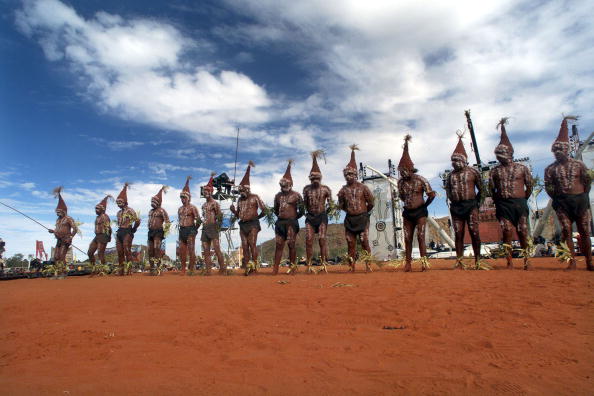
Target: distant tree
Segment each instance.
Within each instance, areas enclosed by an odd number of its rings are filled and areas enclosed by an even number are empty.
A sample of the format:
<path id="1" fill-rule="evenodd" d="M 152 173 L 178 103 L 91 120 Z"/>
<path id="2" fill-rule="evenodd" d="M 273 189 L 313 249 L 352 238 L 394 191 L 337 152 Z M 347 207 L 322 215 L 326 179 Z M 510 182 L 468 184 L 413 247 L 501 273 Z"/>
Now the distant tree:
<path id="1" fill-rule="evenodd" d="M 5 264 L 7 268 L 22 267 L 26 267 L 29 263 L 24 259 L 24 255 L 19 253 L 18 253 L 7 259 L 6 260 L 6 264 Z"/>

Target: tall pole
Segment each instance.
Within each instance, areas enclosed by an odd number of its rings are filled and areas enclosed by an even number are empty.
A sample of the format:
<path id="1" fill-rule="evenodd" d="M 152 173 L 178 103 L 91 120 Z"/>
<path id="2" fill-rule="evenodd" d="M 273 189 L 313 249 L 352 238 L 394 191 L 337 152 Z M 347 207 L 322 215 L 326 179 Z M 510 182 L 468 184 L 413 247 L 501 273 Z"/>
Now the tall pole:
<path id="1" fill-rule="evenodd" d="M 236 145 L 235 160 L 234 171 L 233 184 L 235 184 L 236 175 L 237 161 L 238 153 L 239 135 L 239 127 L 237 127 Z"/>
<path id="2" fill-rule="evenodd" d="M 470 114 L 470 109 L 465 111 L 464 113 L 467 120 L 467 123 L 471 136 L 472 143 L 477 163 L 478 168 L 479 166 L 479 171 L 482 171 L 482 163 L 481 161 L 477 143 L 474 129 Z"/>

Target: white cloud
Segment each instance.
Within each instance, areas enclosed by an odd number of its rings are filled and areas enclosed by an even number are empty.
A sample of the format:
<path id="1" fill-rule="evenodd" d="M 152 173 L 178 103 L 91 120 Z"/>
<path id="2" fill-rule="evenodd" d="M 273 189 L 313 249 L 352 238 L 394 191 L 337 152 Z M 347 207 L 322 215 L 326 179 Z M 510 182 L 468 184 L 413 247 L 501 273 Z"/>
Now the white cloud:
<path id="1" fill-rule="evenodd" d="M 151 19 L 136 19 L 126 20 L 119 16 L 98 12 L 93 19 L 84 19 L 72 8 L 56 0 L 25 0 L 23 8 L 16 13 L 16 23 L 25 34 L 38 39 L 50 61 L 65 60 L 76 72 L 81 72 L 90 94 L 100 107 L 121 117 L 164 128 L 182 131 L 202 140 L 212 137 L 234 137 L 236 124 L 248 125 L 267 121 L 269 117 L 267 110 L 271 103 L 264 89 L 255 84 L 249 77 L 231 70 L 214 70 L 210 64 L 189 64 L 181 59 L 190 50 L 200 50 L 198 41 L 184 37 L 174 26 Z"/>
<path id="2" fill-rule="evenodd" d="M 339 135 L 338 140 L 374 141 L 380 143 L 373 155 L 399 156 L 400 136 L 410 130 L 418 143 L 413 146 L 414 158 L 434 175 L 438 168 L 432 162 L 447 166 L 449 155 L 455 144 L 455 130 L 464 127 L 463 109 L 471 108 L 483 157 L 492 158 L 492 149 L 498 137 L 494 127 L 500 116 L 515 116 L 509 130 L 514 141 L 514 131 L 522 131 L 525 138 L 542 138 L 543 130 L 551 141 L 557 133 L 561 112 L 583 114 L 581 122 L 587 129 L 594 124 L 590 105 L 594 100 L 594 73 L 591 67 L 594 57 L 594 29 L 582 16 L 594 14 L 594 3 L 587 1 L 561 2 L 510 1 L 462 2 L 415 1 L 333 2 L 314 0 L 296 2 L 265 0 L 243 2 L 228 0 L 230 5 L 257 20 L 255 24 L 219 29 L 221 35 L 236 30 L 226 38 L 266 47 L 289 48 L 300 53 L 296 57 L 310 73 L 318 91 L 308 99 L 315 103 L 297 102 L 283 112 L 285 117 L 321 117 L 347 126 L 343 130 L 330 136 Z M 524 155 L 537 156 L 541 148 L 536 145 L 527 145 Z M 430 140 L 432 151 L 420 149 Z"/>

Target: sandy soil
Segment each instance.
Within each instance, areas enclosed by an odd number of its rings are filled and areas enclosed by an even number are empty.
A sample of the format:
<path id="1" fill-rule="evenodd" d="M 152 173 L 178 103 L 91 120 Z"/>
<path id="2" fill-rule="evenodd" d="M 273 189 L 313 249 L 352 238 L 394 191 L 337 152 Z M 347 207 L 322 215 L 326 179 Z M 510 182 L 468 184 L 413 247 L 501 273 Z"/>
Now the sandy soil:
<path id="1" fill-rule="evenodd" d="M 555 259 L 534 260 L 536 271 L 450 271 L 453 261 L 433 261 L 433 269 L 427 273 L 393 271 L 347 274 L 345 268 L 334 267 L 328 275 L 266 276 L 190 277 L 168 274 L 159 278 L 141 275 L 125 277 L 14 280 L 0 283 L 0 394 L 120 394 L 161 395 L 171 394 L 276 395 L 333 394 L 591 394 L 594 390 L 594 274 L 583 270 L 565 273 Z M 504 261 L 492 261 L 501 270 Z M 331 287 L 341 281 L 344 287 Z"/>

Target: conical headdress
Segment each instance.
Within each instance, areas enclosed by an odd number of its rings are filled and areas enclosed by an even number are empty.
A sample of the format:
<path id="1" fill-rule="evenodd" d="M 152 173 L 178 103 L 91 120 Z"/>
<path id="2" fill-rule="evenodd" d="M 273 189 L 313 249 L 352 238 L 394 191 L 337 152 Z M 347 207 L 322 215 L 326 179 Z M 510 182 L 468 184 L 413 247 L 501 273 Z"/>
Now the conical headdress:
<path id="1" fill-rule="evenodd" d="M 239 185 L 244 186 L 250 186 L 250 169 L 253 167 L 255 167 L 255 163 L 254 162 L 250 160 L 248 163 L 248 165 L 244 175 Z"/>
<path id="2" fill-rule="evenodd" d="M 156 201 L 160 206 L 162 203 L 162 198 L 163 200 L 162 194 L 168 192 L 166 191 L 170 188 L 168 186 L 164 185 L 163 185 L 157 194 L 151 198 L 151 201 Z"/>
<path id="3" fill-rule="evenodd" d="M 465 162 L 467 162 L 468 157 L 462 141 L 463 133 L 461 132 L 457 132 L 458 138 L 458 142 L 456 147 L 451 157 L 453 159 L 457 158 L 461 159 Z"/>
<path id="4" fill-rule="evenodd" d="M 569 145 L 568 119 L 569 120 L 575 121 L 579 118 L 576 116 L 564 116 L 560 128 L 558 135 L 554 143 L 555 144 L 560 143 Z"/>
<path id="5" fill-rule="evenodd" d="M 187 176 L 185 184 L 180 194 L 180 196 L 186 196 L 189 198 L 191 197 L 190 188 L 190 187 L 189 183 L 192 178 L 192 176 Z"/>
<path id="6" fill-rule="evenodd" d="M 214 180 L 214 176 L 217 174 L 214 172 L 212 172 L 210 177 L 209 181 L 205 187 L 204 185 L 204 189 L 206 189 L 212 191 L 214 190 L 214 184 L 213 186 Z"/>
<path id="7" fill-rule="evenodd" d="M 58 199 L 58 203 L 56 209 L 57 210 L 61 210 L 65 213 L 67 213 L 67 207 L 61 195 L 63 188 L 62 186 L 58 186 L 60 187 L 56 187 L 53 191 L 54 196 Z"/>
<path id="8" fill-rule="evenodd" d="M 294 161 L 291 159 L 289 159 L 288 162 L 286 170 L 281 180 L 285 180 L 289 182 L 290 182 L 291 185 L 293 185 L 293 182 L 291 174 L 291 168 Z"/>
<path id="9" fill-rule="evenodd" d="M 113 202 L 113 198 L 111 195 L 107 195 L 95 206 L 98 207 L 99 207 L 106 211 L 107 207 L 107 204 L 108 200 L 112 200 Z"/>
<path id="10" fill-rule="evenodd" d="M 402 169 L 413 170 L 414 168 L 414 163 L 413 163 L 409 153 L 408 144 L 410 140 L 411 142 L 412 136 L 409 134 L 407 134 L 404 139 L 403 152 L 400 160 L 398 165 L 398 169 Z"/>
<path id="11" fill-rule="evenodd" d="M 321 176 L 321 171 L 318 164 L 317 159 L 320 158 L 324 158 L 325 160 L 325 152 L 322 150 L 315 150 L 310 153 L 312 158 L 312 166 L 310 172 L 310 176 L 314 175 L 318 175 Z"/>
<path id="12" fill-rule="evenodd" d="M 348 169 L 352 170 L 356 172 L 357 172 L 357 163 L 355 157 L 355 151 L 359 149 L 357 145 L 353 144 L 348 147 L 351 149 L 350 161 L 346 166 L 344 170 L 346 171 Z"/>
<path id="13" fill-rule="evenodd" d="M 496 149 L 496 151 L 499 146 L 506 146 L 512 155 L 515 152 L 507 134 L 505 126 L 508 122 L 508 117 L 503 117 L 499 122 L 496 127 L 501 129 L 500 141 Z"/>
<path id="14" fill-rule="evenodd" d="M 123 187 L 121 191 L 117 197 L 117 200 L 120 200 L 126 203 L 128 202 L 127 199 L 127 190 L 130 184 L 127 182 L 125 182 Z"/>

